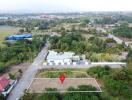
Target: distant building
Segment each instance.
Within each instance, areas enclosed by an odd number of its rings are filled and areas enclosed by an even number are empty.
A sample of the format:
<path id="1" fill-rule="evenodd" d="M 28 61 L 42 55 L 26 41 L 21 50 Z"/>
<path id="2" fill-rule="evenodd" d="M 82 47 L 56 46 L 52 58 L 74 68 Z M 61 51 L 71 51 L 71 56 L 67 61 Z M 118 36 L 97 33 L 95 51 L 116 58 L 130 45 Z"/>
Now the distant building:
<path id="1" fill-rule="evenodd" d="M 111 47 L 115 47 L 115 43 L 106 43 L 107 46 Z"/>
<path id="2" fill-rule="evenodd" d="M 20 40 L 32 38 L 32 34 L 28 33 L 22 33 L 24 34 L 13 35 L 6 37 L 5 40 Z"/>

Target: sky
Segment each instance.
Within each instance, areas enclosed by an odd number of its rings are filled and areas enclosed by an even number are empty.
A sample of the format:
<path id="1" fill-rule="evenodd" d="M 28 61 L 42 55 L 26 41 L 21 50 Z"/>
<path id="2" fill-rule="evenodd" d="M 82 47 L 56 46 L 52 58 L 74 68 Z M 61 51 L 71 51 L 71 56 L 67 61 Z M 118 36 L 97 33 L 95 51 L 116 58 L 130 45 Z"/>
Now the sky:
<path id="1" fill-rule="evenodd" d="M 47 12 L 45 13 L 52 12 L 78 12 L 83 11 L 81 12 L 98 11 L 132 11 L 132 0 L 0 0 L 0 12 L 5 13 L 25 13 L 23 12 L 30 13 L 38 13 Z"/>

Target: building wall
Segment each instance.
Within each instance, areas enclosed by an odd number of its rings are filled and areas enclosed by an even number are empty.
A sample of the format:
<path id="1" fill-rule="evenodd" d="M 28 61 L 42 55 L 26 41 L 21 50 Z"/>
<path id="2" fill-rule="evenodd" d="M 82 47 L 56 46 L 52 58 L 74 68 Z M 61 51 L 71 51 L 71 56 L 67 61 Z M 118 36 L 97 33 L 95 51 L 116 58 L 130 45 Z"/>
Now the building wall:
<path id="1" fill-rule="evenodd" d="M 63 60 L 47 60 L 47 63 L 50 65 L 55 65 L 53 64 L 58 65 L 63 65 L 67 64 L 67 65 L 73 62 L 72 61 L 71 59 L 65 59 Z"/>

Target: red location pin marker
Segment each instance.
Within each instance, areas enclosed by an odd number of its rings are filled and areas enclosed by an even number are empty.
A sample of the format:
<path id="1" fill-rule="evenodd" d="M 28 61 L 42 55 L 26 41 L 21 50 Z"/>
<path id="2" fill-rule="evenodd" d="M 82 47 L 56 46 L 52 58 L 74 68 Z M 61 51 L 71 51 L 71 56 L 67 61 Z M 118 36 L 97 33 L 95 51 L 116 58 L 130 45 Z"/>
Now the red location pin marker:
<path id="1" fill-rule="evenodd" d="M 65 79 L 65 78 L 64 74 L 61 74 L 59 78 L 61 82 L 62 85 L 63 83 Z"/>

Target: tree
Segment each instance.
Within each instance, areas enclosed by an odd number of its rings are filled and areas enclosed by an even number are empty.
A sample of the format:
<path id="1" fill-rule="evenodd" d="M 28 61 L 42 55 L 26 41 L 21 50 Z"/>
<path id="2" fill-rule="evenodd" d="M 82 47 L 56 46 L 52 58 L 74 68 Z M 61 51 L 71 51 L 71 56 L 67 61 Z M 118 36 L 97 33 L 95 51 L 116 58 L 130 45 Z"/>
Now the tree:
<path id="1" fill-rule="evenodd" d="M 5 100 L 5 99 L 4 95 L 0 93 L 0 100 Z"/>
<path id="2" fill-rule="evenodd" d="M 20 34 L 21 33 L 24 33 L 24 29 L 19 29 Z"/>
<path id="3" fill-rule="evenodd" d="M 32 60 L 42 48 L 46 42 L 46 38 L 48 38 L 44 35 L 36 35 L 38 36 L 34 36 L 32 41 L 25 40 L 17 41 L 16 42 L 9 45 L 7 44 L 5 44 L 6 46 L 0 49 L 0 73 L 2 73 L 8 66 L 21 63 L 27 61 Z"/>
<path id="4" fill-rule="evenodd" d="M 87 72 L 87 73 L 91 75 L 99 78 L 104 78 L 102 77 L 106 76 L 110 75 L 111 69 L 109 66 L 101 67 L 102 66 L 98 66 L 90 68 L 89 68 Z"/>
<path id="5" fill-rule="evenodd" d="M 129 38 L 131 38 L 132 36 L 131 32 L 132 34 L 132 28 L 128 26 L 128 22 L 123 22 L 125 23 L 122 23 L 114 29 L 113 30 L 113 34 L 117 35 L 118 36 Z"/>
<path id="6" fill-rule="evenodd" d="M 16 78 L 17 77 L 13 74 L 9 73 L 9 75 L 10 79 L 15 80 Z"/>
<path id="7" fill-rule="evenodd" d="M 21 69 L 17 70 L 20 71 L 18 72 L 22 74 L 23 72 Z"/>

